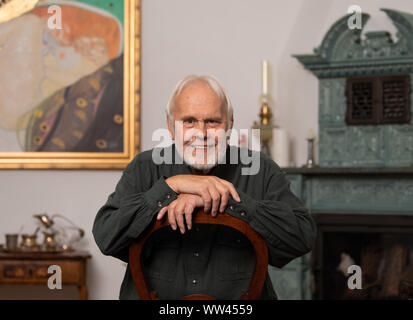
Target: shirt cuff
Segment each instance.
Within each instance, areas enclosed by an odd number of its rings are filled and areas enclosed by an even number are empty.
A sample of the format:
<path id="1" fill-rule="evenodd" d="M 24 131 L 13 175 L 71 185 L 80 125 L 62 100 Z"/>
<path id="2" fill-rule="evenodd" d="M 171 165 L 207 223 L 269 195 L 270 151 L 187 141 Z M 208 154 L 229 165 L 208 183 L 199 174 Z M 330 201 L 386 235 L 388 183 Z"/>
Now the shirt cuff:
<path id="1" fill-rule="evenodd" d="M 173 189 L 169 187 L 165 180 L 166 177 L 162 176 L 148 191 L 146 191 L 144 195 L 149 205 L 155 207 L 159 210 L 164 207 L 167 206 L 179 196 Z"/>
<path id="2" fill-rule="evenodd" d="M 257 201 L 253 198 L 245 193 L 241 191 L 236 188 L 236 190 L 241 200 L 239 203 L 232 198 L 229 199 L 225 212 L 250 224 L 251 219 L 255 216 L 256 206 Z"/>

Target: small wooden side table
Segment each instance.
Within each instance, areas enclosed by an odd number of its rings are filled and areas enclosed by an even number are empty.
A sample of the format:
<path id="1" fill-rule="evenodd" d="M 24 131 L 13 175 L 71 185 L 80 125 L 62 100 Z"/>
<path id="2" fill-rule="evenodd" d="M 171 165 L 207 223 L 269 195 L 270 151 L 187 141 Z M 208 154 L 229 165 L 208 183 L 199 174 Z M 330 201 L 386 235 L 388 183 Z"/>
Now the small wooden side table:
<path id="1" fill-rule="evenodd" d="M 90 253 L 83 251 L 78 251 L 63 253 L 31 252 L 10 252 L 0 251 L 0 284 L 42 284 L 47 286 L 48 278 L 53 275 L 48 273 L 49 266 L 56 265 L 61 267 L 62 285 L 76 285 L 78 289 L 78 298 L 81 300 L 88 300 L 88 294 L 86 284 L 86 265 L 87 259 L 91 258 Z"/>

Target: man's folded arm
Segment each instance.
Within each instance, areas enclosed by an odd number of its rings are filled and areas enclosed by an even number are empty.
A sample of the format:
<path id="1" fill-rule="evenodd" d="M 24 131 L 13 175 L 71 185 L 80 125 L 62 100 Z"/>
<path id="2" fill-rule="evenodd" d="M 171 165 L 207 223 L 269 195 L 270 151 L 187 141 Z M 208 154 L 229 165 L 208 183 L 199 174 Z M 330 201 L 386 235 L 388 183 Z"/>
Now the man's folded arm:
<path id="1" fill-rule="evenodd" d="M 311 251 L 316 237 L 316 225 L 308 210 L 304 207 L 302 203 L 290 190 L 290 183 L 285 177 L 285 173 L 278 171 L 278 173 L 273 173 L 269 178 L 265 196 L 263 200 L 255 200 L 252 197 L 236 188 L 241 200 L 240 204 L 231 199 L 227 208 L 228 213 L 249 223 L 253 229 L 257 231 L 266 241 L 269 252 L 269 264 L 278 267 L 282 267 L 290 261 Z"/>
<path id="2" fill-rule="evenodd" d="M 153 184 L 149 189 L 145 190 L 144 185 L 137 180 L 145 179 L 149 180 L 150 178 L 148 170 L 139 170 L 135 169 L 132 162 L 128 166 L 123 173 L 121 178 L 117 184 L 114 192 L 109 196 L 107 201 L 99 210 L 96 216 L 93 227 L 93 233 L 96 243 L 103 254 L 113 256 L 127 262 L 128 260 L 128 250 L 133 241 L 140 235 L 153 220 L 154 217 L 162 207 L 166 206 L 178 196 L 167 184 L 163 176 Z"/>

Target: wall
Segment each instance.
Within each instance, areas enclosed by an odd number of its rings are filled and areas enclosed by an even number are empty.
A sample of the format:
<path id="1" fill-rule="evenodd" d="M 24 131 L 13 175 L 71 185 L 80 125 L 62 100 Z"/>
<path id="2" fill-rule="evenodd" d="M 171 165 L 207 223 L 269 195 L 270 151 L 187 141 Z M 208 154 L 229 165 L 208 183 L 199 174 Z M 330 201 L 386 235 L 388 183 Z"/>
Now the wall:
<path id="1" fill-rule="evenodd" d="M 142 0 L 142 150 L 157 145 L 151 141 L 152 132 L 159 127 L 165 127 L 164 107 L 176 82 L 187 74 L 214 74 L 224 83 L 235 108 L 235 128 L 249 128 L 254 120 L 258 119 L 258 98 L 261 87 L 260 60 L 267 59 L 271 62 L 269 90 L 273 97 L 276 123 L 288 130 L 291 138 L 293 164 L 302 165 L 306 159 L 306 145 L 305 136 L 311 127 L 317 134 L 318 90 L 317 79 L 290 56 L 296 53 L 309 53 L 319 44 L 330 25 L 347 12 L 349 5 L 356 4 L 372 15 L 366 30 L 381 29 L 395 31 L 384 15 L 376 9 L 384 6 L 413 13 L 413 2 L 409 0 L 390 1 L 382 0 L 319 0 L 315 1 L 295 0 L 284 1 L 264 0 L 208 0 Z M 22 223 L 29 227 L 32 214 L 43 212 L 64 214 L 87 230 L 86 237 L 79 247 L 90 251 L 93 257 L 88 266 L 90 299 L 117 299 L 124 270 L 123 262 L 101 255 L 95 244 L 90 230 L 96 213 L 114 187 L 122 172 L 116 171 L 0 171 L 0 243 L 4 241 L 4 233 L 18 231 Z M 72 298 L 77 296 L 72 288 L 65 288 L 63 293 L 50 292 L 44 288 L 40 292 L 32 286 L 22 290 L 2 286 L 0 290 L 0 298 Z"/>

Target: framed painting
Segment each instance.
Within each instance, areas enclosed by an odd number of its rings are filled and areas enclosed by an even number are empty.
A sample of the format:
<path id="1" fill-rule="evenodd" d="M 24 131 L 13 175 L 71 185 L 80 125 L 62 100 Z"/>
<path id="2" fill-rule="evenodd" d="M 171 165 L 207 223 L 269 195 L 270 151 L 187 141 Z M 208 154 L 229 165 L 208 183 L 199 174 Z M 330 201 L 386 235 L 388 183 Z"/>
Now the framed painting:
<path id="1" fill-rule="evenodd" d="M 0 169 L 123 169 L 140 150 L 140 46 L 141 0 L 8 0 L 1 3 L 0 11 Z"/>

